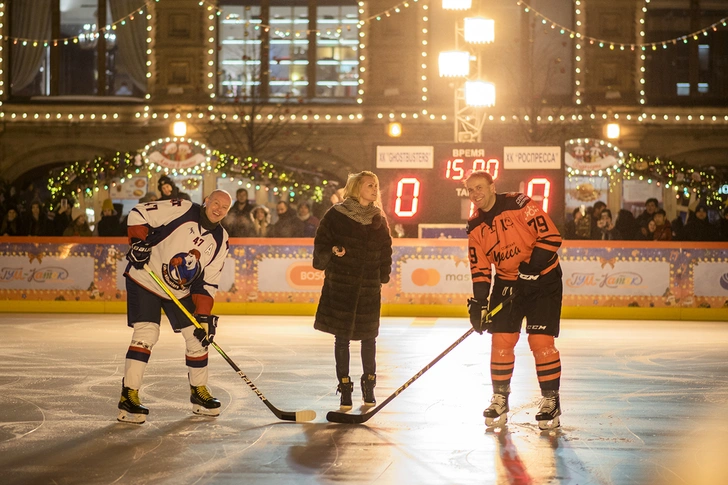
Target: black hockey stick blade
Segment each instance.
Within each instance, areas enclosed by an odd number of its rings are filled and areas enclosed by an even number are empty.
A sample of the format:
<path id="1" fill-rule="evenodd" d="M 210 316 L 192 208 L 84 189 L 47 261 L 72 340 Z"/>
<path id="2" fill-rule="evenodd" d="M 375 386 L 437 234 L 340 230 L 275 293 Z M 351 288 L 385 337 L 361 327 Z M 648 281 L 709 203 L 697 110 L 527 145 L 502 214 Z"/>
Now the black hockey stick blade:
<path id="1" fill-rule="evenodd" d="M 301 422 L 311 421 L 316 418 L 316 412 L 312 410 L 294 411 L 284 411 L 280 410 L 270 403 L 265 396 L 261 393 L 250 379 L 238 367 L 215 342 L 211 342 L 211 344 L 238 374 L 251 389 L 264 403 L 275 416 L 282 420 Z"/>
<path id="2" fill-rule="evenodd" d="M 253 383 L 221 348 L 213 340 L 210 344 L 238 374 L 245 382 L 277 417 L 282 420 L 301 422 L 310 421 L 316 418 L 316 413 L 312 410 L 297 411 L 293 412 L 287 411 L 282 411 L 273 406 L 261 392 L 257 388 Z M 195 327 L 205 329 L 181 303 L 158 276 L 154 273 L 148 265 L 145 265 L 145 269 L 160 287 L 188 318 Z"/>
<path id="3" fill-rule="evenodd" d="M 332 411 L 327 413 L 326 419 L 330 422 L 349 424 L 360 424 L 369 420 L 385 406 L 395 398 L 433 366 L 475 331 L 471 328 L 444 351 L 406 382 L 391 395 L 368 413 L 356 414 L 350 414 L 342 412 Z M 498 305 L 485 316 L 486 321 L 490 319 L 504 307 L 508 303 L 512 301 L 516 294 L 512 294 Z"/>

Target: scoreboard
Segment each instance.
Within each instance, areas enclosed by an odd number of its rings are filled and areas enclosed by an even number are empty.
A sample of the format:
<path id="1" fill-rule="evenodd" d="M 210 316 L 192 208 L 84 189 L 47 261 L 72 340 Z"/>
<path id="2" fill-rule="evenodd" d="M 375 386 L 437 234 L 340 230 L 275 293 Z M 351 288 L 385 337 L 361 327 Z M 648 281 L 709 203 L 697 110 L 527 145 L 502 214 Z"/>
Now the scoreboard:
<path id="1" fill-rule="evenodd" d="M 379 178 L 384 209 L 391 223 L 412 226 L 420 224 L 464 224 L 473 209 L 463 182 L 473 170 L 486 170 L 493 176 L 496 192 L 520 192 L 526 194 L 542 206 L 558 227 L 563 228 L 565 200 L 564 194 L 565 174 L 560 147 L 506 147 L 492 143 L 480 144 L 442 144 L 414 147 L 378 146 L 375 172 Z"/>

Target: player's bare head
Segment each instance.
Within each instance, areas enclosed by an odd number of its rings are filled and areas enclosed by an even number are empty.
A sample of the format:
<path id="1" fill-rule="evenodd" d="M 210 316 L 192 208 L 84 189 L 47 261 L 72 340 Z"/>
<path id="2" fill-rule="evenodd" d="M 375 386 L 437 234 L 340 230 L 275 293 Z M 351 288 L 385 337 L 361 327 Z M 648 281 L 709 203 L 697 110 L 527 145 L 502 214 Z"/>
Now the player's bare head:
<path id="1" fill-rule="evenodd" d="M 230 209 L 232 202 L 232 197 L 226 190 L 217 189 L 207 196 L 204 205 L 205 214 L 210 221 L 214 223 L 217 223 L 224 219 Z"/>
<path id="2" fill-rule="evenodd" d="M 480 178 L 485 179 L 491 186 L 494 182 L 492 175 L 488 171 L 482 170 L 474 170 L 464 179 L 464 183 L 467 187 L 468 181 L 475 178 Z"/>
<path id="3" fill-rule="evenodd" d="M 376 200 L 372 201 L 376 206 L 381 208 L 381 196 L 379 190 L 379 181 L 377 175 L 370 171 L 363 171 L 358 173 L 349 175 L 344 191 L 344 199 L 351 198 L 360 201 L 362 194 L 362 189 L 366 183 L 368 185 L 373 182 L 374 191 L 368 190 L 366 195 L 368 199 L 372 197 Z"/>

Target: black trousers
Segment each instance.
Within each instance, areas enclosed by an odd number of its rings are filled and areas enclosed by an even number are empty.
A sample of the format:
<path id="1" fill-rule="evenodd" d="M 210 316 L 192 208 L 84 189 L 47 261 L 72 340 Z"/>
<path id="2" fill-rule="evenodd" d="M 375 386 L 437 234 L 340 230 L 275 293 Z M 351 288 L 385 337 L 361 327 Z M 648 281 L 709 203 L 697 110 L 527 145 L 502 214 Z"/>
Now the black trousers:
<path id="1" fill-rule="evenodd" d="M 334 348 L 336 367 L 336 373 L 339 380 L 344 377 L 349 376 L 350 356 L 350 340 L 338 337 L 335 337 Z M 361 340 L 361 357 L 363 374 L 376 374 L 376 338 Z"/>

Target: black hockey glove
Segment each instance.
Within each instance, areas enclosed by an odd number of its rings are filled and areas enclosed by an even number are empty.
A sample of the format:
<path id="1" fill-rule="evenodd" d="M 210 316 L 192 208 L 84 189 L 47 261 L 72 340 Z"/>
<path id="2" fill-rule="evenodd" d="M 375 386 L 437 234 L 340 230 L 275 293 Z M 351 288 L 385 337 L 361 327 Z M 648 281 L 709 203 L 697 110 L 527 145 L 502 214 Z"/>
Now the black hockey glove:
<path id="1" fill-rule="evenodd" d="M 516 283 L 516 290 L 522 298 L 527 299 L 535 298 L 538 294 L 540 290 L 541 284 L 539 280 L 540 274 L 525 263 L 521 263 L 519 266 L 519 270 L 518 279 Z"/>
<path id="2" fill-rule="evenodd" d="M 487 314 L 487 302 L 484 304 L 473 298 L 467 300 L 470 322 L 473 328 L 477 333 L 482 334 L 485 329 L 486 329 L 489 322 L 482 321 Z"/>
<path id="3" fill-rule="evenodd" d="M 147 242 L 137 238 L 132 238 L 132 242 L 129 250 L 127 253 L 126 257 L 136 269 L 144 269 L 144 266 L 150 261 L 152 246 Z"/>
<path id="4" fill-rule="evenodd" d="M 199 323 L 205 328 L 203 329 L 196 327 L 193 334 L 201 343 L 204 347 L 208 347 L 213 340 L 216 333 L 216 331 L 218 316 L 212 315 L 195 314 L 194 316 L 198 323 Z"/>

